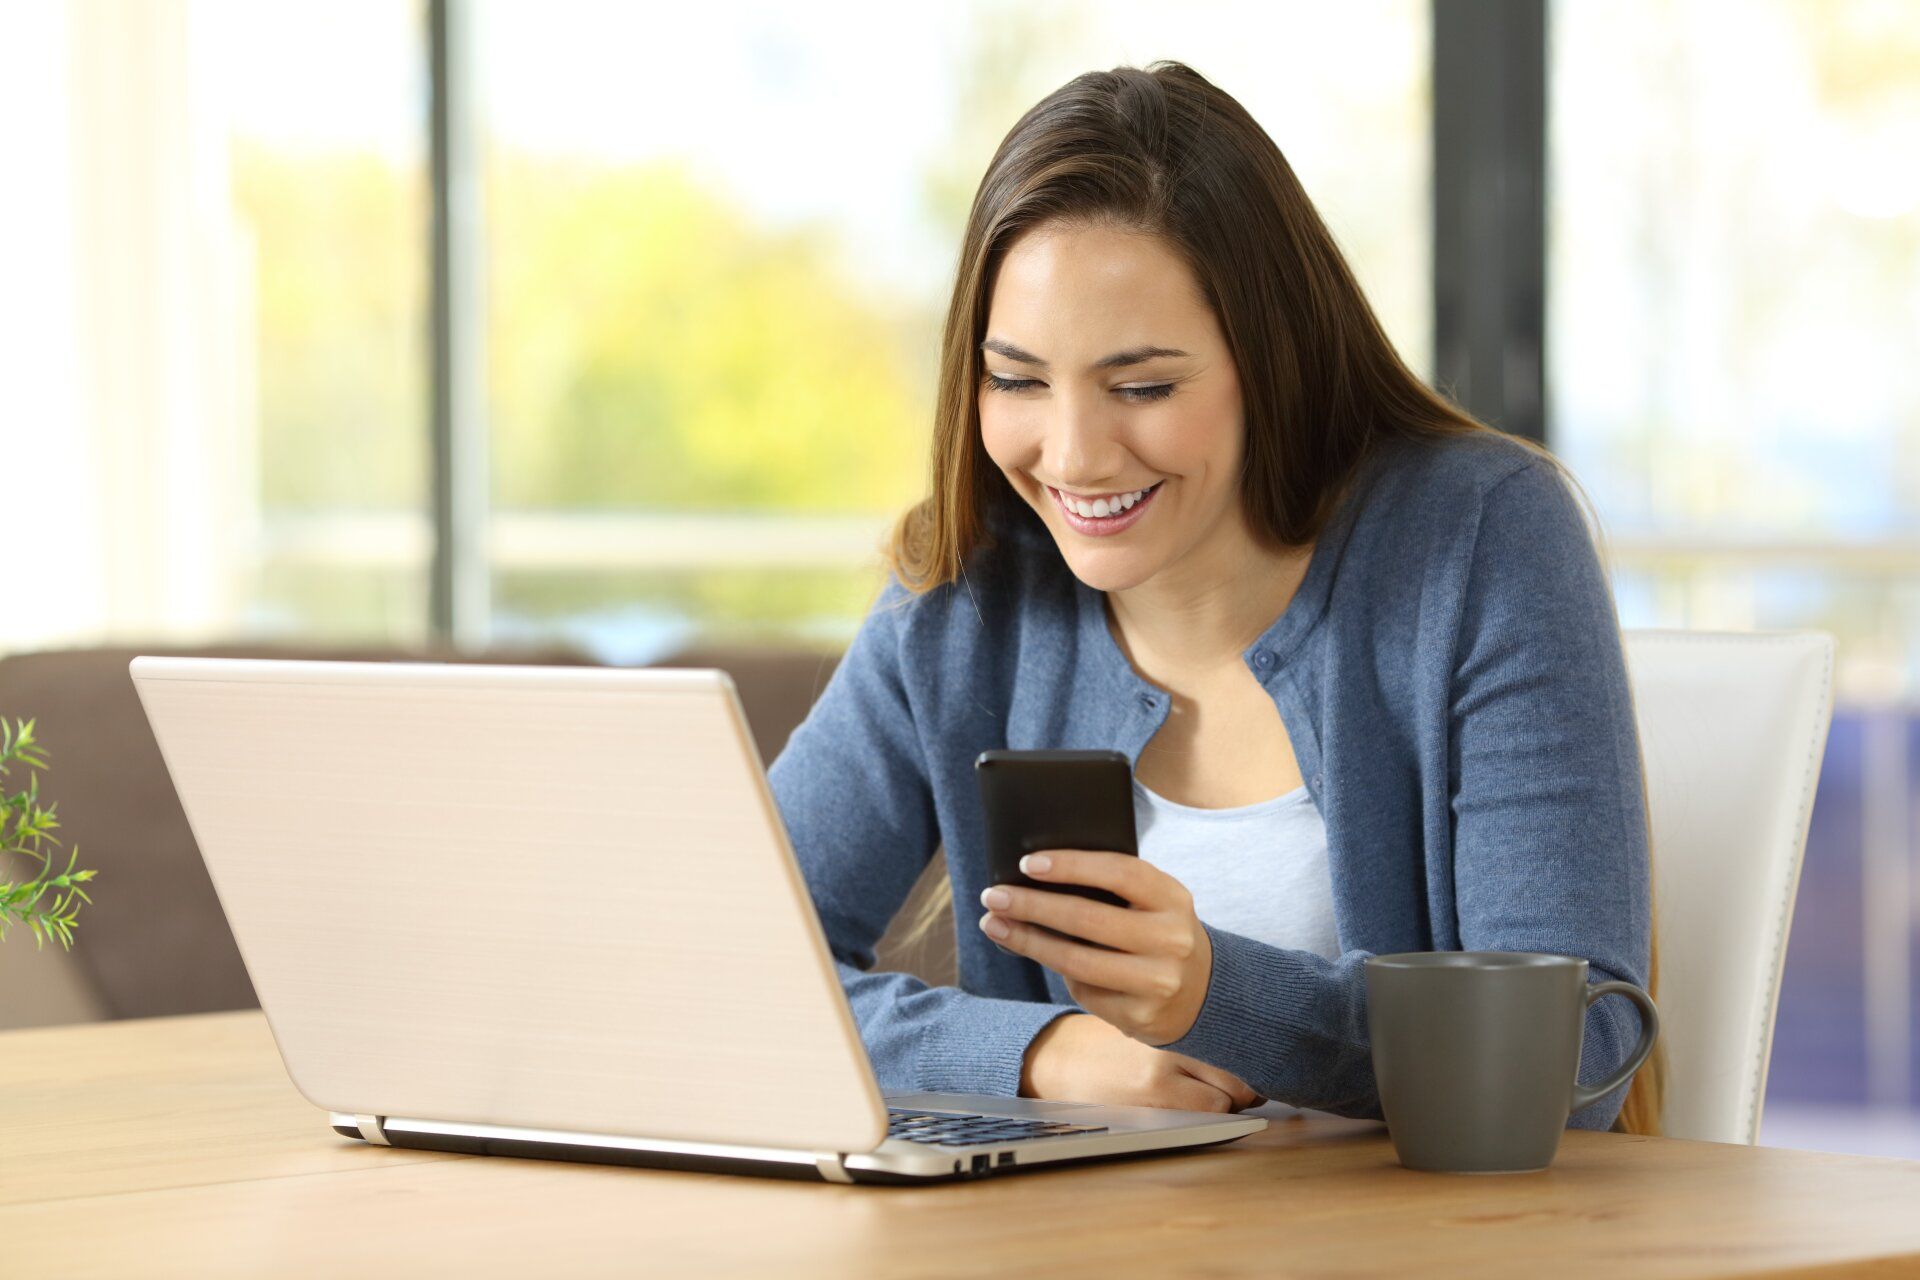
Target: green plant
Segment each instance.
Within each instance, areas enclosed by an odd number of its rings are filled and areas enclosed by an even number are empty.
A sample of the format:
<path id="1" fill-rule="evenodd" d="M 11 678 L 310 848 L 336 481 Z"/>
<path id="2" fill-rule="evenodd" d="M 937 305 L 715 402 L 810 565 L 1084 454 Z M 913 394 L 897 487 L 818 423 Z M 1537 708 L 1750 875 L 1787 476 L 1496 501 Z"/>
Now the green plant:
<path id="1" fill-rule="evenodd" d="M 53 804 L 43 808 L 38 803 L 38 772 L 32 772 L 26 790 L 10 796 L 0 789 L 0 857 L 13 853 L 39 862 L 39 871 L 25 882 L 0 881 L 0 941 L 15 920 L 26 923 L 35 934 L 36 946 L 42 946 L 49 935 L 58 939 L 65 948 L 70 948 L 78 910 L 75 898 L 88 903 L 92 900 L 78 885 L 95 877 L 94 870 L 74 870 L 78 849 L 71 849 L 65 871 L 51 875 L 55 856 L 48 847 L 62 843 L 50 833 L 58 827 Z M 34 720 L 16 721 L 10 727 L 0 718 L 0 779 L 14 763 L 36 771 L 47 769 L 45 750 L 34 738 Z M 51 892 L 54 896 L 50 906 L 41 907 L 40 900 Z"/>

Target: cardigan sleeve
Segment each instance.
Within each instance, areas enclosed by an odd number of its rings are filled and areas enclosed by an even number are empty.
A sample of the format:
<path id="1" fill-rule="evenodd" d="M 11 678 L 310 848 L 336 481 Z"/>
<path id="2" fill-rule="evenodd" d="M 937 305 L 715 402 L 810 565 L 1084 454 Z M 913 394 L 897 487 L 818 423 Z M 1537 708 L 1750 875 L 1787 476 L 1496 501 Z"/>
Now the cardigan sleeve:
<path id="1" fill-rule="evenodd" d="M 901 639 L 914 597 L 891 576 L 818 700 L 769 769 L 768 780 L 880 1086 L 885 1091 L 944 1091 L 1016 1097 L 1028 1045 L 1048 1023 L 1079 1006 L 983 996 L 949 986 L 935 987 L 910 974 L 868 972 L 875 960 L 874 948 L 931 857 L 940 838 L 925 751 L 904 677 Z"/>
<path id="2" fill-rule="evenodd" d="M 1591 984 L 1617 978 L 1645 986 L 1650 960 L 1650 878 L 1640 757 L 1620 632 L 1609 586 L 1571 491 L 1548 461 L 1532 459 L 1491 486 L 1482 500 L 1448 680 L 1453 879 L 1460 949 L 1551 952 L 1587 958 Z M 1193 1027 L 1163 1047 L 1230 1069 L 1267 1097 L 1340 1114 L 1381 1118 L 1366 1021 L 1364 950 L 1330 958 L 1267 944 L 1206 925 L 1214 951 L 1209 990 Z M 1624 1061 L 1639 1032 L 1639 1013 L 1627 1000 L 1610 996 L 1589 1007 L 1585 1019 L 1579 1079 L 1596 1082 Z M 1569 1127 L 1608 1129 L 1625 1101 L 1624 1085 L 1569 1117 Z"/>

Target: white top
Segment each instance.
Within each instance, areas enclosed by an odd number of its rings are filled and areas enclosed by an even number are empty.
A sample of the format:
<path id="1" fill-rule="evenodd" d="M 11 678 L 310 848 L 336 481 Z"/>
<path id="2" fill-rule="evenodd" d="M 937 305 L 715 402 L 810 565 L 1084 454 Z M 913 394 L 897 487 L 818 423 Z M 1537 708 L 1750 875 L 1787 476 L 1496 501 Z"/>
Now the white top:
<path id="1" fill-rule="evenodd" d="M 1133 786 L 1140 857 L 1178 879 L 1192 894 L 1196 916 L 1209 925 L 1279 947 L 1314 952 L 1332 959 L 1340 954 L 1334 922 L 1325 825 L 1305 786 L 1253 805 L 1225 808 L 1197 808 L 1170 801 L 1135 780 Z"/>

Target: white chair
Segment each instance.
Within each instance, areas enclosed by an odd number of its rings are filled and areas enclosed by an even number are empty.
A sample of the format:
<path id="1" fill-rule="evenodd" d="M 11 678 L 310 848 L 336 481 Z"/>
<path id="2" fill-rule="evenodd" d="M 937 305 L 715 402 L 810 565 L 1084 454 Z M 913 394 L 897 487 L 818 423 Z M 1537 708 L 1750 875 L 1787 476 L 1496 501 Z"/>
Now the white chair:
<path id="1" fill-rule="evenodd" d="M 1665 630 L 1627 630 L 1625 648 L 1647 778 L 1660 961 L 1659 1004 L 1668 1068 L 1662 1132 L 1674 1137 L 1752 1145 L 1758 1135 L 1788 932 L 1832 709 L 1833 639 L 1819 632 L 1724 633 Z"/>

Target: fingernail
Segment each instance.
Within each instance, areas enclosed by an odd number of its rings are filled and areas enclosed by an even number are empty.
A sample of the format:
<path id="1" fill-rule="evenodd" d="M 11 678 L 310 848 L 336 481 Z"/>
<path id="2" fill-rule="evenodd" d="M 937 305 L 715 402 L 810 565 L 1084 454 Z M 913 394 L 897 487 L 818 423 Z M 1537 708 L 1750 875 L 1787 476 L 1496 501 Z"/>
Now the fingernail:
<path id="1" fill-rule="evenodd" d="M 995 885 L 984 890 L 981 897 L 982 904 L 990 909 L 1003 909 L 1010 906 L 1011 900 L 1010 894 L 1005 890 Z"/>
<path id="2" fill-rule="evenodd" d="M 981 926 L 986 933 L 995 938 L 1004 939 L 1009 935 L 1010 930 L 1006 922 L 997 916 L 988 915 L 983 917 Z"/>
<path id="3" fill-rule="evenodd" d="M 1050 857 L 1044 854 L 1030 854 L 1024 856 L 1020 861 L 1020 868 L 1022 872 L 1031 875 L 1044 873 L 1050 869 L 1051 863 Z"/>

